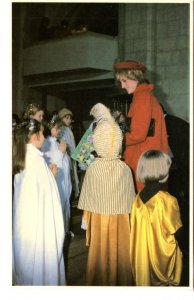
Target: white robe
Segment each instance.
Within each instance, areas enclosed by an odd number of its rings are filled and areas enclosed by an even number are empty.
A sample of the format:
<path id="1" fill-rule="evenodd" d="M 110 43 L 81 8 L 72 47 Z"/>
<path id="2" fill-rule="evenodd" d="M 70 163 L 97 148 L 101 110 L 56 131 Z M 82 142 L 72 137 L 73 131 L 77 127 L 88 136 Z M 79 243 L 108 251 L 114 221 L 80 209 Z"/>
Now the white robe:
<path id="1" fill-rule="evenodd" d="M 64 228 L 62 210 L 59 194 L 55 179 L 52 173 L 49 169 L 40 151 L 32 145 L 28 143 L 27 148 L 25 170 L 15 176 L 14 181 L 14 194 L 13 217 L 13 285 L 66 285 L 64 260 L 63 255 L 64 233 Z"/>
<path id="2" fill-rule="evenodd" d="M 70 158 L 66 153 L 62 153 L 59 149 L 59 143 L 57 142 L 55 137 L 53 137 L 49 136 L 45 141 L 43 146 L 41 150 L 44 154 L 45 159 L 47 163 L 48 164 L 53 163 L 57 165 L 58 169 L 58 173 L 56 177 L 56 180 L 60 196 L 62 207 L 64 220 L 65 232 L 69 231 L 70 211 L 70 198 L 72 190 L 71 176 L 70 171 Z"/>

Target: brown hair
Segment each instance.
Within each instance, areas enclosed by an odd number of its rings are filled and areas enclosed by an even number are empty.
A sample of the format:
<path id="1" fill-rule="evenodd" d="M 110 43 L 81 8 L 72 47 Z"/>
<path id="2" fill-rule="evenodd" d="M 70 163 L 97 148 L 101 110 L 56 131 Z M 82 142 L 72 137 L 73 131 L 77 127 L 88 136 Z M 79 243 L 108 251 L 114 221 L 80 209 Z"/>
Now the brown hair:
<path id="1" fill-rule="evenodd" d="M 43 123 L 45 127 L 44 134 L 45 138 L 46 138 L 51 135 L 51 129 L 56 126 L 59 128 L 61 128 L 63 125 L 63 123 L 59 117 L 57 113 L 53 113 L 49 120 L 48 121 L 44 121 Z"/>
<path id="2" fill-rule="evenodd" d="M 18 173 L 23 170 L 24 170 L 25 166 L 26 146 L 30 139 L 33 134 L 39 134 L 39 133 L 41 129 L 41 123 L 34 119 L 30 119 L 19 124 L 14 131 L 12 139 L 13 139 L 12 144 L 12 163 L 13 175 L 14 175 Z"/>

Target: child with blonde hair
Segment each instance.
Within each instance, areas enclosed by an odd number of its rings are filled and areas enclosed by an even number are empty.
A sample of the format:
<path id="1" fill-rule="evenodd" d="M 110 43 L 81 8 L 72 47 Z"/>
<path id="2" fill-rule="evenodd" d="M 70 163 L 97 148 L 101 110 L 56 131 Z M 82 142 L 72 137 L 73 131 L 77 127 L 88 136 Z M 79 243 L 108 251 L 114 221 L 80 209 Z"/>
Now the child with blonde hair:
<path id="1" fill-rule="evenodd" d="M 31 119 L 29 118 L 35 119 L 40 122 L 42 122 L 42 121 L 44 117 L 44 112 L 43 108 L 38 104 L 36 103 L 32 103 L 28 105 L 24 113 L 23 119 L 25 120 L 27 119 Z"/>
<path id="2" fill-rule="evenodd" d="M 165 191 L 164 184 L 168 179 L 171 160 L 167 154 L 158 150 L 150 150 L 143 153 L 140 157 L 137 167 L 137 177 L 139 181 L 144 183 L 145 187 L 136 197 L 132 205 L 131 220 L 130 255 L 132 270 L 136 286 L 177 286 L 180 282 L 182 270 L 182 254 L 177 241 L 182 225 L 179 207 L 177 199 Z"/>

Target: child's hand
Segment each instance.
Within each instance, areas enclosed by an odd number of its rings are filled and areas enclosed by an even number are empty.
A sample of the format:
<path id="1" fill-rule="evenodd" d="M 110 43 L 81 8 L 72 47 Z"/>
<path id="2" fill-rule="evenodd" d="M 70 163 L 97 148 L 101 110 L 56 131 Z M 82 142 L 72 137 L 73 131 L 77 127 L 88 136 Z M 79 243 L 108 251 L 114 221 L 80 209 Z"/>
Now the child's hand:
<path id="1" fill-rule="evenodd" d="M 49 167 L 52 172 L 54 176 L 55 177 L 56 177 L 58 173 L 58 169 L 56 164 L 51 163 L 49 166 Z"/>
<path id="2" fill-rule="evenodd" d="M 64 153 L 66 152 L 67 147 L 66 143 L 62 140 L 61 139 L 59 146 L 59 150 Z"/>

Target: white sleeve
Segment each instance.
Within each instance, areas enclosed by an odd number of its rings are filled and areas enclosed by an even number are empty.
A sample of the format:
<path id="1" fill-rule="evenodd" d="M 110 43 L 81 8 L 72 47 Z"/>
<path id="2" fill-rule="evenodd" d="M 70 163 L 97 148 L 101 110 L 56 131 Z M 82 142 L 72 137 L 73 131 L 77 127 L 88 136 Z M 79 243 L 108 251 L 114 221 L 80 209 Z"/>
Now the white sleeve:
<path id="1" fill-rule="evenodd" d="M 62 161 L 65 154 L 56 147 L 56 148 L 52 150 L 52 162 L 56 164 L 58 167 L 62 167 Z"/>
<path id="2" fill-rule="evenodd" d="M 52 162 L 51 155 L 52 157 L 51 152 L 51 143 L 49 139 L 45 139 L 44 144 L 41 150 L 44 154 L 44 158 L 45 160 L 48 165 Z"/>

